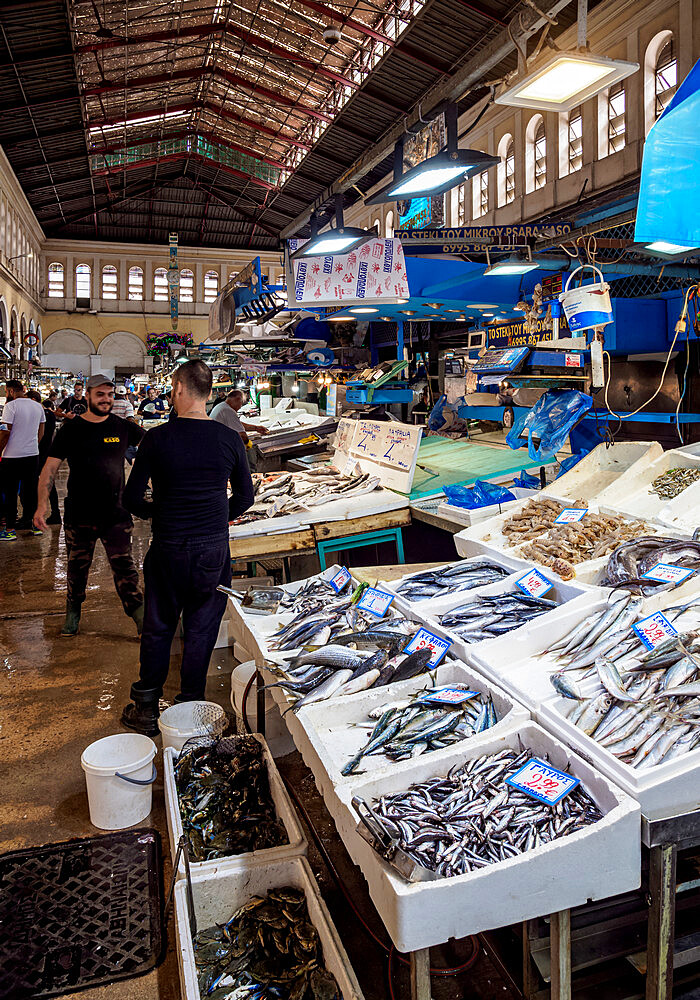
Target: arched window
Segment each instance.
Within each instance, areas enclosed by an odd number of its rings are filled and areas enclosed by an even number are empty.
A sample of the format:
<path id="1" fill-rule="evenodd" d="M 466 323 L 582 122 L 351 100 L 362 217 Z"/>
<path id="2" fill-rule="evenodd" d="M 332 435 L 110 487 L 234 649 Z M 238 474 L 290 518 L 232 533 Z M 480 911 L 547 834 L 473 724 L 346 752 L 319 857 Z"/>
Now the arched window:
<path id="1" fill-rule="evenodd" d="M 393 211 L 388 211 L 385 222 L 385 234 L 386 238 L 393 238 L 394 224 L 394 216 Z"/>
<path id="2" fill-rule="evenodd" d="M 184 302 L 194 302 L 194 273 L 189 269 L 185 268 L 180 271 L 179 301 Z"/>
<path id="3" fill-rule="evenodd" d="M 545 128 L 544 119 L 540 117 L 540 121 L 535 133 L 533 142 L 534 148 L 534 190 L 540 189 L 546 182 L 546 157 L 547 153 Z"/>
<path id="4" fill-rule="evenodd" d="M 645 134 L 648 132 L 669 102 L 675 92 L 677 83 L 677 60 L 672 30 L 666 29 L 657 33 L 647 47 L 644 60 L 644 100 Z"/>
<path id="5" fill-rule="evenodd" d="M 503 207 L 513 202 L 515 197 L 515 152 L 513 136 L 507 132 L 501 139 L 498 146 L 498 155 L 500 159 L 497 169 L 497 201 L 498 207 Z"/>
<path id="6" fill-rule="evenodd" d="M 154 270 L 154 291 L 153 295 L 154 301 L 169 301 L 169 296 L 167 270 L 161 267 Z"/>
<path id="7" fill-rule="evenodd" d="M 542 187 L 546 181 L 546 136 L 543 115 L 535 114 L 528 122 L 525 135 L 525 179 L 526 193 L 530 193 Z"/>
<path id="8" fill-rule="evenodd" d="M 567 150 L 568 172 L 572 173 L 581 169 L 583 161 L 582 148 L 583 123 L 581 105 L 571 111 L 568 116 L 567 135 Z"/>
<path id="9" fill-rule="evenodd" d="M 607 95 L 607 149 L 608 155 L 618 151 L 625 147 L 626 117 L 626 99 L 624 82 L 621 81 L 609 88 Z"/>
<path id="10" fill-rule="evenodd" d="M 50 264 L 48 268 L 48 297 L 64 298 L 65 294 L 64 266 L 60 263 L 56 262 Z"/>
<path id="11" fill-rule="evenodd" d="M 113 265 L 105 265 L 102 271 L 102 298 L 116 300 L 118 297 L 118 289 L 117 268 Z"/>
<path id="12" fill-rule="evenodd" d="M 217 272 L 213 270 L 205 272 L 204 279 L 204 299 L 205 303 L 210 303 L 216 300 L 219 289 L 219 276 Z"/>
<path id="13" fill-rule="evenodd" d="M 483 171 L 473 177 L 473 215 L 474 219 L 480 218 L 488 212 L 489 208 L 489 175 L 488 171 Z"/>
<path id="14" fill-rule="evenodd" d="M 77 303 L 83 302 L 89 304 L 91 293 L 91 267 L 87 264 L 80 264 L 76 266 L 75 275 L 75 291 Z"/>
<path id="15" fill-rule="evenodd" d="M 142 301 L 144 297 L 144 288 L 143 269 L 138 266 L 133 266 L 129 268 L 128 277 L 128 298 L 132 301 Z"/>
<path id="16" fill-rule="evenodd" d="M 467 181 L 458 186 L 458 203 L 457 207 L 458 225 L 465 225 L 467 218 L 466 196 L 467 186 Z"/>

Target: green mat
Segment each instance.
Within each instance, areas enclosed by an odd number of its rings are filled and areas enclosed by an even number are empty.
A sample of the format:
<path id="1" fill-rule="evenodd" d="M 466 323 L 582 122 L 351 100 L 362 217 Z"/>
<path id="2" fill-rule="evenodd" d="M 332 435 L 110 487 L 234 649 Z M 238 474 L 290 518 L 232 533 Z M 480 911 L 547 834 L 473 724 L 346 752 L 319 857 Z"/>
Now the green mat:
<path id="1" fill-rule="evenodd" d="M 469 441 L 453 440 L 434 436 L 425 438 L 421 441 L 410 499 L 414 499 L 441 491 L 445 486 L 459 484 L 472 484 L 478 479 L 487 479 L 503 475 L 518 475 L 522 468 L 536 474 L 541 466 L 549 464 L 554 460 L 533 462 L 525 449 L 515 450 L 476 444 Z"/>

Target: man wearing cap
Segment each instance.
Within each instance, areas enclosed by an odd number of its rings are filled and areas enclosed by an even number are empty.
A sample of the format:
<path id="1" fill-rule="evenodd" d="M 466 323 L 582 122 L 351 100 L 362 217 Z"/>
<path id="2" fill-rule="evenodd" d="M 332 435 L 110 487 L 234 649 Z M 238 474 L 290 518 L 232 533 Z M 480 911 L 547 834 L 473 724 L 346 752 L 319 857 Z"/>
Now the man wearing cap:
<path id="1" fill-rule="evenodd" d="M 133 618 L 140 634 L 143 622 L 143 598 L 131 550 L 132 518 L 122 505 L 122 494 L 124 487 L 124 459 L 127 448 L 140 442 L 144 433 L 138 424 L 113 415 L 114 384 L 106 375 L 94 374 L 87 381 L 86 412 L 65 423 L 56 434 L 40 476 L 38 504 L 34 520 L 35 527 L 45 530 L 50 492 L 62 461 L 67 459 L 69 467 L 67 494 L 64 504 L 64 525 L 68 557 L 66 617 L 61 636 L 74 636 L 78 633 L 82 603 L 85 599 L 87 581 L 97 539 L 101 540 L 111 566 L 117 591 L 127 615 Z"/>

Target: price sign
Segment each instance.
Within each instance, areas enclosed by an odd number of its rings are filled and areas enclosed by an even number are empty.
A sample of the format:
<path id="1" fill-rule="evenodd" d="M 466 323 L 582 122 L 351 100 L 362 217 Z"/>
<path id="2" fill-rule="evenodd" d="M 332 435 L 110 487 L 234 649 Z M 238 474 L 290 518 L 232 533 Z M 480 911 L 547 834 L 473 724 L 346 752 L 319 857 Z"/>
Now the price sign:
<path id="1" fill-rule="evenodd" d="M 569 508 L 563 510 L 553 523 L 556 524 L 566 524 L 581 521 L 588 512 L 588 509 Z"/>
<path id="2" fill-rule="evenodd" d="M 369 612 L 377 617 L 383 617 L 394 599 L 394 595 L 388 593 L 371 587 L 368 587 L 363 593 L 357 604 L 358 609 Z"/>
<path id="3" fill-rule="evenodd" d="M 516 586 L 524 592 L 534 597 L 540 597 L 546 593 L 553 587 L 553 583 L 542 573 L 538 570 L 533 568 L 516 581 Z"/>
<path id="4" fill-rule="evenodd" d="M 353 476 L 358 474 L 359 466 L 355 458 L 349 457 L 344 467 L 343 472 L 343 476 Z"/>
<path id="5" fill-rule="evenodd" d="M 352 577 L 346 567 L 342 567 L 329 581 L 330 585 L 336 593 L 340 593 L 345 587 Z"/>
<path id="6" fill-rule="evenodd" d="M 642 575 L 642 577 L 661 582 L 679 584 L 683 582 L 696 571 L 695 570 L 672 564 L 667 564 L 660 562 Z"/>
<path id="7" fill-rule="evenodd" d="M 426 692 L 420 697 L 420 701 L 426 703 L 442 705 L 451 705 L 458 706 L 476 696 L 479 692 L 472 690 L 467 690 L 457 687 L 447 687 L 435 689 Z"/>
<path id="8" fill-rule="evenodd" d="M 652 650 L 667 638 L 671 636 L 677 635 L 677 631 L 670 622 L 660 611 L 645 618 L 633 625 L 633 628 L 647 649 Z"/>
<path id="9" fill-rule="evenodd" d="M 580 783 L 579 779 L 557 769 L 537 758 L 533 758 L 506 779 L 506 784 L 518 789 L 548 805 L 555 805 Z"/>
<path id="10" fill-rule="evenodd" d="M 577 367 L 577 368 L 582 366 L 581 360 L 581 356 L 577 354 L 565 354 L 565 367 Z"/>
<path id="11" fill-rule="evenodd" d="M 428 664 L 429 667 L 435 667 L 440 662 L 447 652 L 451 645 L 451 641 L 435 635 L 425 628 L 420 628 L 406 646 L 403 652 L 410 653 L 428 647 L 432 650 L 432 654 Z"/>

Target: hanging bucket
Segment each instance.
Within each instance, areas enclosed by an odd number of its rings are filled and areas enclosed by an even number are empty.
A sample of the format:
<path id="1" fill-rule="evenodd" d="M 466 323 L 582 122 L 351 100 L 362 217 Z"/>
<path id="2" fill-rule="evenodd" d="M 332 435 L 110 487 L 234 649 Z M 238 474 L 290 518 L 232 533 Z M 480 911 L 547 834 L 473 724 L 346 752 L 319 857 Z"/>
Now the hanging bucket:
<path id="1" fill-rule="evenodd" d="M 156 778 L 156 767 L 154 760 L 157 750 L 155 743 L 149 737 L 134 733 L 125 733 L 105 737 L 89 745 L 81 755 L 81 765 L 85 773 L 91 823 L 99 829 L 108 830 L 124 829 L 139 823 L 150 814 L 152 802 L 152 785 Z"/>
<path id="2" fill-rule="evenodd" d="M 161 713 L 158 724 L 162 737 L 162 749 L 171 747 L 179 752 L 187 740 L 194 737 L 221 736 L 227 725 L 227 717 L 223 708 L 217 704 L 205 701 L 193 701 L 174 704 Z"/>
<path id="3" fill-rule="evenodd" d="M 606 325 L 612 322 L 613 316 L 609 291 L 609 285 L 604 280 L 601 271 L 592 265 L 584 265 L 575 269 L 568 278 L 564 291 L 560 293 L 559 299 L 564 309 L 569 329 L 572 334 L 591 328 Z M 587 286 L 580 286 L 570 289 L 570 284 L 574 276 L 588 266 L 600 277 L 599 281 Z"/>

